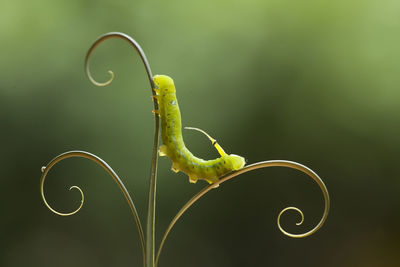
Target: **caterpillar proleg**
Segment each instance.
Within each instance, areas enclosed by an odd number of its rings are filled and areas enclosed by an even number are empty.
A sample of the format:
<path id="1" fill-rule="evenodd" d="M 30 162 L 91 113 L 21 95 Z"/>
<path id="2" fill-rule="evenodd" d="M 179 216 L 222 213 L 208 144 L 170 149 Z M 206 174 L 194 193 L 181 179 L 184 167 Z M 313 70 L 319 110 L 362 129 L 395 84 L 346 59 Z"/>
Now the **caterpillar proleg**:
<path id="1" fill-rule="evenodd" d="M 163 144 L 159 149 L 159 155 L 169 157 L 172 162 L 172 170 L 175 172 L 182 172 L 189 176 L 190 183 L 196 183 L 198 179 L 205 180 L 211 184 L 217 181 L 219 177 L 229 172 L 243 168 L 245 164 L 245 159 L 240 156 L 232 154 L 227 154 L 217 142 L 205 132 L 197 128 L 187 127 L 185 128 L 199 131 L 206 135 L 210 140 L 219 153 L 220 157 L 213 160 L 203 160 L 193 155 L 185 146 L 182 136 L 181 116 L 176 95 L 176 90 L 172 78 L 165 75 L 154 75 L 153 80 L 157 87 L 155 96 L 159 105 L 159 109 L 155 112 L 161 117 L 161 133 Z"/>

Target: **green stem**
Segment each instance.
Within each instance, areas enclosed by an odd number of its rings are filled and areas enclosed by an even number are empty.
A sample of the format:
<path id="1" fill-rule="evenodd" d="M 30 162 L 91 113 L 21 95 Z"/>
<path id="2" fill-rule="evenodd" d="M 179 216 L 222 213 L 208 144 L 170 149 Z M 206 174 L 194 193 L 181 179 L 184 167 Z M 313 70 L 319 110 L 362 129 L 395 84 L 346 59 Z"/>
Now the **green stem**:
<path id="1" fill-rule="evenodd" d="M 330 205 L 330 200 L 328 191 L 322 179 L 313 171 L 309 168 L 296 162 L 284 160 L 272 160 L 255 163 L 247 166 L 240 170 L 229 173 L 221 177 L 219 181 L 204 188 L 186 203 L 176 215 L 171 222 L 164 234 L 161 240 L 160 246 L 159 246 L 156 258 L 156 267 L 158 264 L 159 258 L 167 237 L 173 227 L 178 220 L 185 212 L 191 206 L 205 194 L 221 184 L 244 173 L 261 168 L 274 167 L 284 167 L 296 169 L 306 174 L 316 182 L 322 191 L 325 203 L 324 206 L 324 211 L 320 222 L 311 230 L 305 233 L 299 234 L 292 234 L 286 231 L 281 227 L 280 218 L 283 213 L 288 210 L 293 210 L 298 211 L 302 218 L 301 222 L 300 222 L 295 225 L 299 225 L 304 221 L 304 216 L 300 209 L 293 207 L 288 207 L 282 210 L 278 215 L 277 224 L 280 231 L 284 234 L 293 238 L 302 238 L 311 235 L 321 228 L 328 216 Z"/>
<path id="2" fill-rule="evenodd" d="M 127 201 L 130 208 L 138 229 L 139 234 L 142 247 L 142 253 L 145 258 L 145 242 L 142 227 L 139 218 L 138 214 L 133 201 L 128 191 L 122 181 L 111 167 L 103 160 L 97 156 L 88 152 L 82 151 L 71 151 L 60 154 L 49 162 L 46 166 L 42 167 L 42 175 L 40 183 L 40 188 L 42 199 L 49 210 L 50 209 L 53 213 L 62 216 L 68 216 L 76 214 L 82 207 L 84 202 L 84 192 L 77 186 L 71 186 L 69 190 L 76 189 L 80 192 L 81 196 L 81 203 L 79 207 L 75 210 L 73 212 L 65 213 L 58 212 L 49 205 L 45 197 L 44 190 L 44 185 L 45 179 L 47 175 L 51 168 L 59 162 L 65 159 L 75 157 L 86 158 L 91 160 L 101 166 L 107 171 L 117 184 L 123 193 L 125 198 Z"/>
<path id="3" fill-rule="evenodd" d="M 150 176 L 149 192 L 148 205 L 147 224 L 146 231 L 146 267 L 154 267 L 155 245 L 155 217 L 156 195 L 157 169 L 158 157 L 159 128 L 159 119 L 157 115 L 155 115 L 155 129 L 153 150 L 152 161 Z"/>
<path id="4" fill-rule="evenodd" d="M 155 243 L 155 209 L 156 187 L 157 169 L 158 155 L 159 133 L 159 118 L 154 112 L 155 124 L 154 142 L 153 146 L 152 161 L 150 176 L 149 195 L 146 234 L 146 244 L 144 264 L 147 267 L 154 267 Z M 107 81 L 103 83 L 99 83 L 93 79 L 90 73 L 88 64 L 90 56 L 96 47 L 105 40 L 113 38 L 119 38 L 128 42 L 138 53 L 144 65 L 150 85 L 153 98 L 153 102 L 154 110 L 158 110 L 158 104 L 154 96 L 157 94 L 154 92 L 155 86 L 153 81 L 153 77 L 150 66 L 142 49 L 138 43 L 131 37 L 123 33 L 117 32 L 111 32 L 101 36 L 93 43 L 88 52 L 85 61 L 85 69 L 88 77 L 92 83 L 98 86 L 104 86 L 108 85 L 112 82 L 114 75 L 112 71 L 109 71 L 111 78 Z"/>

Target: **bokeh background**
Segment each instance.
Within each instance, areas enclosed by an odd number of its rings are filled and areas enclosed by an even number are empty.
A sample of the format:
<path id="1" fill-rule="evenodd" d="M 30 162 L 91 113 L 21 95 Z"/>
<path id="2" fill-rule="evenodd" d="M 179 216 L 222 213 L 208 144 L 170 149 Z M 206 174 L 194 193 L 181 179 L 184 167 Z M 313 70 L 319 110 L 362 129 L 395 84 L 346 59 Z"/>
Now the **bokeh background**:
<path id="1" fill-rule="evenodd" d="M 47 200 L 58 210 L 68 212 L 79 205 L 79 193 L 66 190 L 72 185 L 78 185 L 85 191 L 86 201 L 83 209 L 75 216 L 61 217 L 51 213 L 42 202 L 39 191 L 40 168 L 61 152 L 76 149 L 92 152 L 107 161 L 120 176 L 132 195 L 144 224 L 145 218 L 153 132 L 152 103 L 145 71 L 135 51 L 123 40 L 109 40 L 98 47 L 91 61 L 92 74 L 100 81 L 108 79 L 107 69 L 116 72 L 116 80 L 106 88 L 93 87 L 84 75 L 83 62 L 87 49 L 99 35 L 112 31 L 125 32 L 137 40 L 145 51 L 154 73 L 171 75 L 175 80 L 184 125 L 202 128 L 215 137 L 228 152 L 245 156 L 249 163 L 273 159 L 288 159 L 307 165 L 322 177 L 331 195 L 331 212 L 325 225 L 313 236 L 303 239 L 291 239 L 281 234 L 276 225 L 276 217 L 280 210 L 288 206 L 300 207 L 306 216 L 303 226 L 295 226 L 299 215 L 290 212 L 282 218 L 284 228 L 295 233 L 307 232 L 319 221 L 323 210 L 323 198 L 318 186 L 303 173 L 283 168 L 272 168 L 251 172 L 224 184 L 199 201 L 185 214 L 172 231 L 160 259 L 161 266 L 400 266 L 400 181 L 398 165 L 400 146 L 400 2 L 388 0 L 318 1 L 263 1 L 259 0 L 241 1 L 213 0 L 191 1 L 76 0 L 64 1 L 42 0 L 4 0 L 0 12 L 0 79 L 1 175 L 0 266 L 142 266 L 138 235 L 127 204 L 115 183 L 100 167 L 86 159 L 69 159 L 56 166 L 48 176 L 45 186 Z M 189 184 L 186 175 L 171 173 L 169 159 L 160 158 L 157 203 L 157 241 L 178 209 L 194 194 L 204 187 L 205 183 Z M 184 131 L 184 138 L 189 148 L 197 155 L 209 159 L 218 156 L 207 139 L 197 132 Z"/>

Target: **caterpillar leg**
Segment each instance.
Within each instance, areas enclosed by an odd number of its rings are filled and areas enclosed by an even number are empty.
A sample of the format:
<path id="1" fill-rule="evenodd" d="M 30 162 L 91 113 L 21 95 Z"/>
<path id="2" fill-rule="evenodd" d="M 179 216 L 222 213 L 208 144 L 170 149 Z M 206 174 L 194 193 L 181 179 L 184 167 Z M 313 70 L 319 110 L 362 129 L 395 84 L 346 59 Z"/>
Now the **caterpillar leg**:
<path id="1" fill-rule="evenodd" d="M 167 156 L 167 153 L 168 149 L 166 145 L 161 145 L 158 152 L 159 152 L 159 156 Z"/>
<path id="2" fill-rule="evenodd" d="M 198 179 L 193 177 L 190 177 L 189 175 L 189 182 L 192 183 L 196 183 Z"/>
<path id="3" fill-rule="evenodd" d="M 209 184 L 213 184 L 217 181 L 219 180 L 217 179 L 218 180 L 210 179 L 206 179 L 206 180 Z M 219 187 L 219 184 L 215 185 L 212 187 L 215 188 Z"/>
<path id="4" fill-rule="evenodd" d="M 174 163 L 173 162 L 171 169 L 173 171 L 176 173 L 180 171 L 179 170 L 178 166 Z"/>

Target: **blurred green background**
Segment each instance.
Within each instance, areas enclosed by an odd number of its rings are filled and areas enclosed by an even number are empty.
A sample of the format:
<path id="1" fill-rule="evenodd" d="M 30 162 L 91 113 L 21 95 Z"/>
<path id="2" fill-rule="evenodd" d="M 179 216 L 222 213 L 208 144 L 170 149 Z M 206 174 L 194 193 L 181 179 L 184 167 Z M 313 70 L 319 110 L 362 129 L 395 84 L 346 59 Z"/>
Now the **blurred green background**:
<path id="1" fill-rule="evenodd" d="M 73 149 L 87 150 L 103 158 L 118 173 L 133 196 L 141 217 L 145 219 L 153 131 L 152 104 L 145 71 L 135 51 L 123 40 L 108 40 L 96 50 L 91 61 L 91 70 L 96 80 L 105 81 L 111 68 L 116 74 L 116 80 L 108 87 L 98 88 L 90 84 L 83 72 L 83 62 L 87 49 L 99 35 L 112 31 L 125 32 L 137 40 L 146 52 L 154 74 L 167 74 L 175 79 L 184 125 L 202 128 L 217 139 L 227 152 L 243 155 L 249 163 L 272 159 L 288 159 L 307 165 L 320 175 L 328 187 L 332 202 L 331 211 L 325 226 L 312 236 L 304 239 L 291 239 L 281 234 L 276 226 L 276 217 L 280 210 L 288 206 L 300 207 L 306 216 L 303 226 L 295 226 L 299 215 L 290 212 L 281 219 L 286 230 L 297 233 L 308 231 L 319 221 L 323 210 L 323 200 L 318 186 L 302 173 L 284 168 L 273 168 L 251 172 L 224 184 L 199 201 L 185 214 L 172 231 L 160 259 L 161 266 L 400 266 L 400 186 L 398 166 L 400 147 L 400 2 L 387 0 L 329 1 L 215 1 L 211 0 L 195 1 L 95 1 L 5 0 L 0 11 L 0 71 L 1 175 L 0 266 L 142 266 L 139 239 L 128 206 L 116 185 L 99 166 L 86 159 L 69 159 L 57 165 L 48 176 L 45 186 L 48 201 L 58 210 L 68 212 L 79 205 L 79 193 L 66 190 L 72 185 L 78 185 L 85 191 L 86 201 L 83 209 L 77 215 L 65 218 L 53 214 L 43 205 L 39 191 L 40 168 L 58 154 Z M 171 173 L 169 159 L 160 158 L 157 203 L 157 241 L 178 209 L 194 194 L 204 187 L 205 183 L 189 184 L 186 175 Z M 184 131 L 184 138 L 189 148 L 197 155 L 209 159 L 218 156 L 207 139 L 197 132 Z"/>

